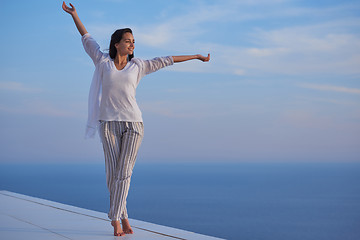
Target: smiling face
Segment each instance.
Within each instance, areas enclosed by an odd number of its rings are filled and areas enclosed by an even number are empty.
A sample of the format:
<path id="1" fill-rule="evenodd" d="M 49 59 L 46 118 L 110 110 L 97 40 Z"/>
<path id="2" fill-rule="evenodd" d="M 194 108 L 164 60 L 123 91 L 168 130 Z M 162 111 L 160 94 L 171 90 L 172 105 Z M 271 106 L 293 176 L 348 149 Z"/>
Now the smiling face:
<path id="1" fill-rule="evenodd" d="M 135 46 L 135 41 L 132 33 L 128 32 L 127 32 L 123 34 L 122 38 L 119 42 L 115 44 L 115 47 L 117 51 L 121 56 L 134 54 L 133 53 Z"/>

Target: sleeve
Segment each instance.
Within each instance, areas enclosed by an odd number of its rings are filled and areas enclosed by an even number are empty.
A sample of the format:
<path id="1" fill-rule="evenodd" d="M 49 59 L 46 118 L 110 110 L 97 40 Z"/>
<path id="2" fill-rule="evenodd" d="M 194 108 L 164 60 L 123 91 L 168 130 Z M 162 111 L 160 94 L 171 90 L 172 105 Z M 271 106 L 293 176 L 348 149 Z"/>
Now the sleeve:
<path id="1" fill-rule="evenodd" d="M 167 66 L 173 65 L 174 63 L 172 56 L 169 56 L 165 57 L 157 57 L 153 59 L 149 60 L 142 60 L 137 58 L 135 59 L 134 60 L 139 67 L 139 77 L 141 78 L 146 75 L 154 72 L 158 70 Z"/>
<path id="2" fill-rule="evenodd" d="M 93 61 L 95 65 L 100 62 L 100 61 L 104 54 L 100 49 L 100 47 L 96 41 L 92 37 L 89 33 L 87 33 L 82 36 L 82 40 L 83 46 L 86 52 L 91 58 Z"/>

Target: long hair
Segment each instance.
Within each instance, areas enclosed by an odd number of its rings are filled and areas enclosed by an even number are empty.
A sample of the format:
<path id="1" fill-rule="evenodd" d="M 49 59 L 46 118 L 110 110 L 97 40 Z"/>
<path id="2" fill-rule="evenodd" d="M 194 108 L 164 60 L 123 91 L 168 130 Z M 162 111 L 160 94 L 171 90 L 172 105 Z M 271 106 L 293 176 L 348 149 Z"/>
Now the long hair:
<path id="1" fill-rule="evenodd" d="M 132 34 L 132 30 L 129 28 L 122 28 L 124 29 L 119 29 L 117 30 L 112 34 L 109 49 L 109 55 L 111 59 L 115 59 L 117 52 L 115 45 L 117 43 L 121 40 L 124 34 L 128 32 Z M 131 60 L 134 56 L 134 54 L 130 54 L 132 55 L 128 55 L 128 61 L 132 61 Z"/>

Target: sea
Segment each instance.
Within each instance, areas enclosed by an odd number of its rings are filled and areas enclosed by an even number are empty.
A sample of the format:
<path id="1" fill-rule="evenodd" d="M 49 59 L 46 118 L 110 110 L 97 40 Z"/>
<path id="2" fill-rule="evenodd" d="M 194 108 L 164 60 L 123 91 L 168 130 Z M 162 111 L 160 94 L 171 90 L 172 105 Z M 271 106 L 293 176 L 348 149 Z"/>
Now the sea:
<path id="1" fill-rule="evenodd" d="M 142 161 L 138 161 L 135 166 L 128 198 L 128 212 L 130 218 L 141 220 L 226 239 L 263 240 L 360 240 L 360 163 L 350 162 L 242 162 L 238 163 L 218 162 L 157 163 Z M 109 206 L 109 200 L 105 177 L 105 169 L 103 164 L 76 163 L 36 164 L 0 164 L 0 189 L 107 213 Z"/>

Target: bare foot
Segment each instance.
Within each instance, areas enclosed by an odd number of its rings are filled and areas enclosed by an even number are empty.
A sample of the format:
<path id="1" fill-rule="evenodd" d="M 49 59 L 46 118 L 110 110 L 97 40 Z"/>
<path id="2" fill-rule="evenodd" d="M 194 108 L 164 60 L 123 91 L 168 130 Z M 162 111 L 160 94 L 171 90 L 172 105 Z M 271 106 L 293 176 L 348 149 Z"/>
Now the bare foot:
<path id="1" fill-rule="evenodd" d="M 133 231 L 129 223 L 128 219 L 122 219 L 121 221 L 123 230 L 125 234 L 133 234 Z"/>
<path id="2" fill-rule="evenodd" d="M 114 236 L 124 236 L 125 234 L 120 225 L 120 221 L 111 221 L 111 224 L 114 228 Z"/>

